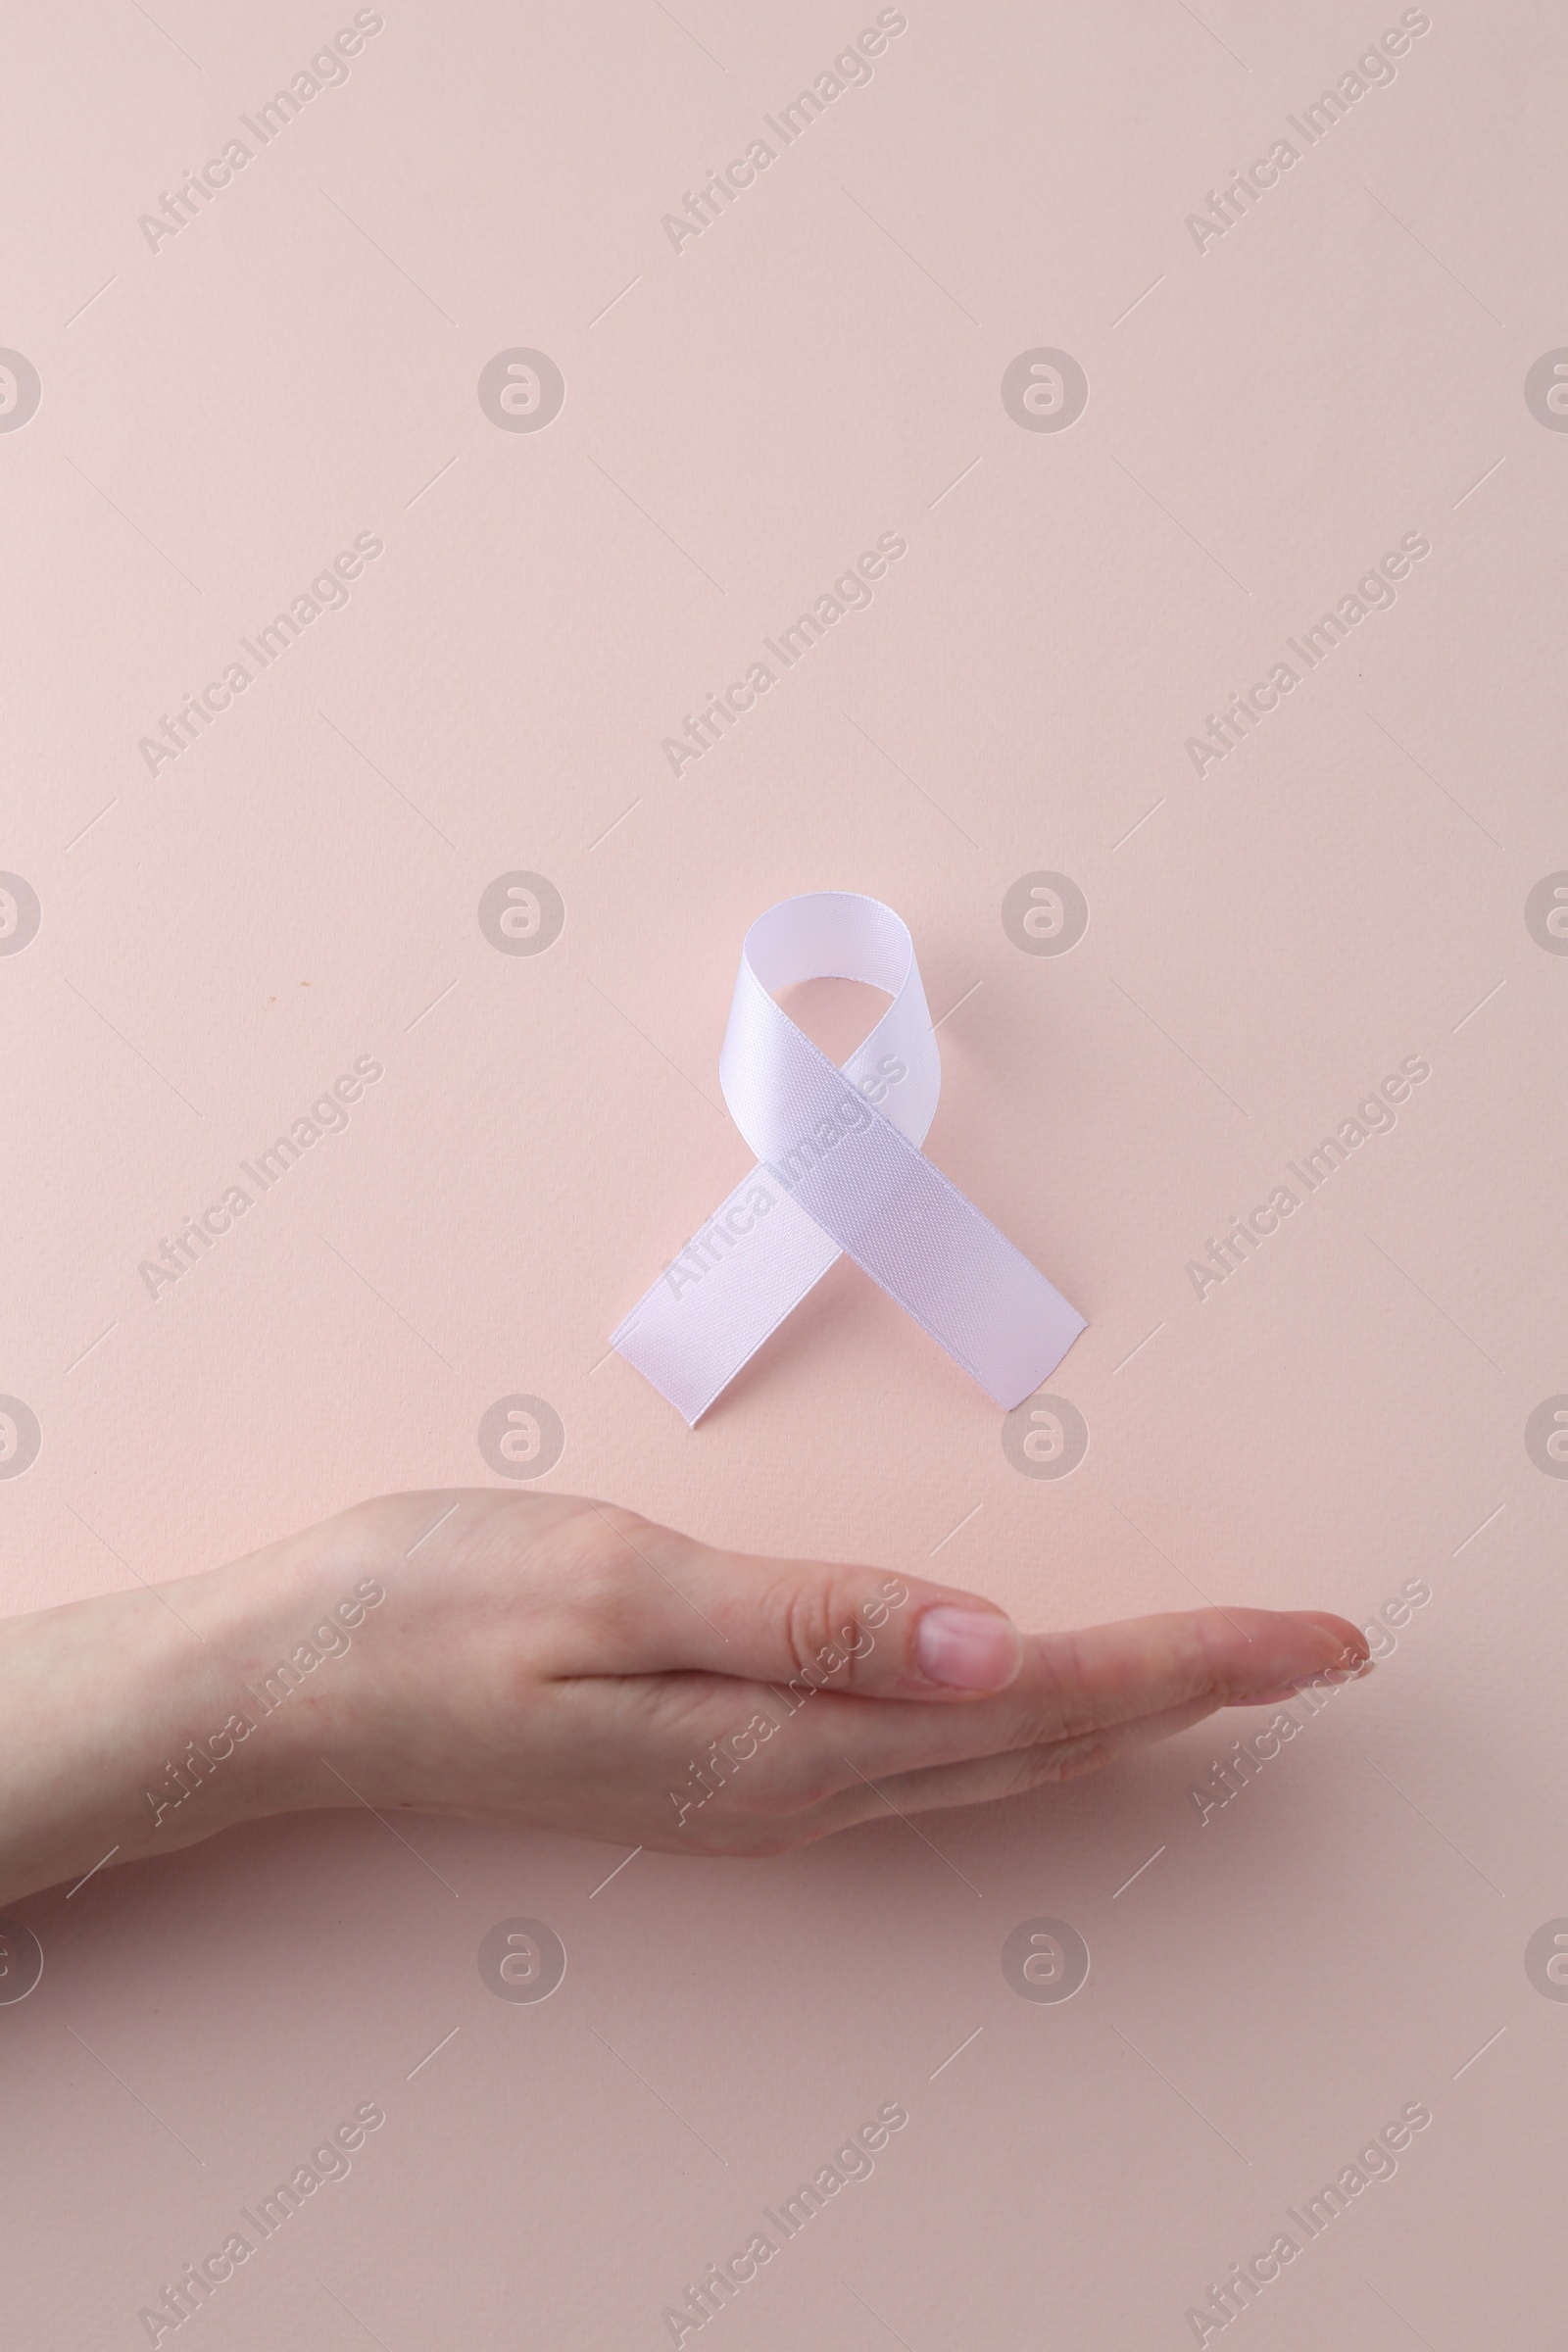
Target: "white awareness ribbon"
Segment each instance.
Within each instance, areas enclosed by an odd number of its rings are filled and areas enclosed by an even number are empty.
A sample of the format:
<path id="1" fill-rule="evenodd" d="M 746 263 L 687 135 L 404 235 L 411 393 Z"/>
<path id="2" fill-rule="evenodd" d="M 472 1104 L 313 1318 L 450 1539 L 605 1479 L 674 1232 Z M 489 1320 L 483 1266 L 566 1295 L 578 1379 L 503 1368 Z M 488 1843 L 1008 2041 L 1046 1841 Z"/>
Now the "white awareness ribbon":
<path id="1" fill-rule="evenodd" d="M 921 1152 L 942 1087 L 940 1057 L 908 928 L 889 906 L 858 894 L 824 891 L 780 902 L 755 921 L 745 939 L 719 1069 L 723 1094 L 738 1128 L 760 1161 L 668 1266 L 612 1337 L 612 1343 L 693 1425 L 843 1251 L 854 1259 L 1005 1409 L 1022 1402 L 1057 1365 L 1086 1321 Z M 893 1001 L 858 1051 L 838 1069 L 774 1002 L 775 991 L 830 975 L 871 984 Z"/>

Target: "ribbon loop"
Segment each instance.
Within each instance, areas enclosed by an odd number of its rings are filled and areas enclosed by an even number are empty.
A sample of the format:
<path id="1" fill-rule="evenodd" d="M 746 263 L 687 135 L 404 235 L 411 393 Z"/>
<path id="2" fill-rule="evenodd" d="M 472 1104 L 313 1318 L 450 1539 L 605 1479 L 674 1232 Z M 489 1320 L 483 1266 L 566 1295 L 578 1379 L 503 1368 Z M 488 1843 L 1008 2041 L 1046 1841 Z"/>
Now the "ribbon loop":
<path id="1" fill-rule="evenodd" d="M 645 1374 L 692 1425 L 841 1253 L 849 1254 L 1004 1408 L 1022 1402 L 1058 1364 L 1086 1321 L 920 1152 L 940 1095 L 940 1057 L 909 931 L 892 908 L 855 893 L 815 893 L 779 903 L 754 922 L 745 940 L 719 1068 L 726 1102 L 759 1163 L 666 1269 L 611 1339 L 613 1348 Z M 838 1069 L 775 1003 L 773 991 L 820 976 L 850 978 L 884 989 L 893 1000 L 860 1048 Z"/>

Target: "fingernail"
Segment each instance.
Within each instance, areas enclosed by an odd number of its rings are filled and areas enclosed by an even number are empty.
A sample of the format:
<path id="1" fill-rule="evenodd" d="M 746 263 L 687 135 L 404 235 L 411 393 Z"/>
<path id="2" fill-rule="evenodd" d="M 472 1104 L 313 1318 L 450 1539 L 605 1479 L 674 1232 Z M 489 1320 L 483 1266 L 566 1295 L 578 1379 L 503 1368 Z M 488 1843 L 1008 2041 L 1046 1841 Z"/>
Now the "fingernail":
<path id="1" fill-rule="evenodd" d="M 1330 1637 L 1336 1642 L 1335 1654 L 1314 1671 L 1321 1674 L 1330 1667 L 1343 1668 L 1370 1658 L 1366 1639 L 1343 1618 L 1323 1612 L 1303 1610 L 1293 1610 L 1284 1613 L 1298 1625 Z"/>
<path id="2" fill-rule="evenodd" d="M 1374 1662 L 1369 1655 L 1362 1660 L 1343 1656 L 1330 1661 L 1313 1674 L 1300 1677 L 1293 1686 L 1295 1691 L 1320 1685 L 1326 1681 L 1341 1685 L 1350 1680 L 1362 1679 L 1372 1671 Z"/>
<path id="3" fill-rule="evenodd" d="M 1240 1705 L 1257 1705 L 1287 1702 L 1299 1695 L 1301 1690 L 1320 1687 L 1332 1677 L 1340 1683 L 1355 1679 L 1362 1679 L 1373 1670 L 1373 1660 L 1369 1656 L 1349 1664 L 1342 1663 L 1341 1659 L 1331 1660 L 1312 1674 L 1304 1675 L 1270 1690 L 1251 1693 L 1236 1702 Z"/>
<path id="4" fill-rule="evenodd" d="M 1022 1639 L 1009 1619 L 996 1612 L 941 1605 L 926 1610 L 919 1621 L 915 1645 L 915 1661 L 929 1680 L 951 1688 L 974 1690 L 1000 1690 L 1014 1681 L 1022 1662 Z"/>

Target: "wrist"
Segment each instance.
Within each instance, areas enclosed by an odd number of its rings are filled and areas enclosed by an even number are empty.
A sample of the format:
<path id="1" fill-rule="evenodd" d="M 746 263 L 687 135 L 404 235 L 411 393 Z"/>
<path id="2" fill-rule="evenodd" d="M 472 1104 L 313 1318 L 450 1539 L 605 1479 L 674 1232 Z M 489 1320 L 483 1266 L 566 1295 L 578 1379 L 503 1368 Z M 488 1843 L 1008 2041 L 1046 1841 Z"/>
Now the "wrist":
<path id="1" fill-rule="evenodd" d="M 331 1544 L 328 1525 L 191 1582 L 202 1589 L 201 1629 L 218 1669 L 185 1703 L 205 1705 L 205 1716 L 183 1728 L 177 1753 L 165 1758 L 163 1781 L 142 1794 L 149 1824 L 164 1796 L 172 1800 L 158 1818 L 153 1852 L 173 1827 L 176 1845 L 243 1821 L 347 1803 L 343 1786 L 323 1765 L 343 1742 L 343 1723 L 368 1719 L 374 1687 L 360 1671 L 360 1642 L 385 1601 L 385 1588 L 358 1545 Z"/>

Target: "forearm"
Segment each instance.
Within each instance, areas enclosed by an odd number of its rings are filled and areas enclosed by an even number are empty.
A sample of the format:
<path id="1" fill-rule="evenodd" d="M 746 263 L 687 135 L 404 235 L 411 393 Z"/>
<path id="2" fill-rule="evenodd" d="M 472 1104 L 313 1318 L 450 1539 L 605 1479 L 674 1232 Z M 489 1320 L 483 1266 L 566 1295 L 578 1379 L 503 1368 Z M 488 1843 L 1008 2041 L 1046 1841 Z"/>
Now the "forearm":
<path id="1" fill-rule="evenodd" d="M 262 1679 L 300 1642 L 318 1599 L 309 1566 L 271 1553 L 159 1587 L 110 1594 L 0 1623 L 0 1904 L 107 1867 L 189 1845 L 238 1821 L 331 1800 L 329 1779 L 308 1752 L 322 1708 L 303 1684 L 286 1708 L 270 1698 Z"/>

